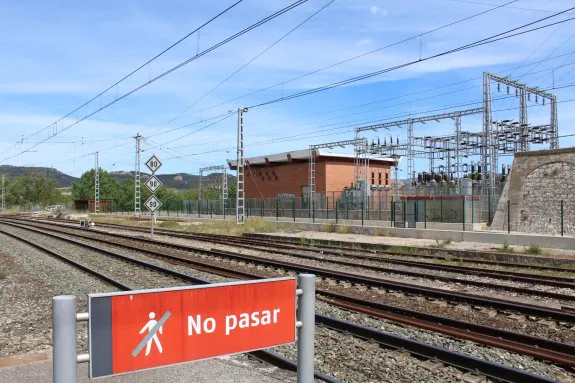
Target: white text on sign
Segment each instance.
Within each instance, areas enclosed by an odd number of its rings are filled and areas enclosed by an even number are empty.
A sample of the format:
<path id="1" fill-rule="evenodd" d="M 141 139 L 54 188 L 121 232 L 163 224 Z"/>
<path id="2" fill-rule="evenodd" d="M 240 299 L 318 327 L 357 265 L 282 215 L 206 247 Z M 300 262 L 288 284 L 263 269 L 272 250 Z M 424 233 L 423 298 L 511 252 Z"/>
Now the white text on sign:
<path id="1" fill-rule="evenodd" d="M 251 327 L 265 326 L 278 323 L 278 316 L 281 310 L 279 309 L 270 310 L 256 311 L 249 313 L 240 313 L 239 315 L 233 314 L 225 316 L 225 335 L 230 335 L 230 332 Z M 188 316 L 188 336 L 199 335 L 203 333 L 209 334 L 214 332 L 217 327 L 216 319 L 212 318 L 213 317 L 204 318 L 199 314 L 192 316 Z"/>

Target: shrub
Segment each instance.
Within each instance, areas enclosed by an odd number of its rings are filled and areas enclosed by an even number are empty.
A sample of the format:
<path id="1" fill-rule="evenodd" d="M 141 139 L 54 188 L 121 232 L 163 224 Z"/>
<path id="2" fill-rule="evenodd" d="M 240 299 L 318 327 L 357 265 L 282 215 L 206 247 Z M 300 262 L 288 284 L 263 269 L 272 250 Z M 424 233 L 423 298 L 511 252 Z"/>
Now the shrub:
<path id="1" fill-rule="evenodd" d="M 536 255 L 541 254 L 541 249 L 538 245 L 534 244 L 531 244 L 527 247 L 526 252 L 528 253 Z"/>
<path id="2" fill-rule="evenodd" d="M 505 252 L 510 253 L 514 251 L 514 250 L 506 241 L 501 248 L 502 251 Z"/>

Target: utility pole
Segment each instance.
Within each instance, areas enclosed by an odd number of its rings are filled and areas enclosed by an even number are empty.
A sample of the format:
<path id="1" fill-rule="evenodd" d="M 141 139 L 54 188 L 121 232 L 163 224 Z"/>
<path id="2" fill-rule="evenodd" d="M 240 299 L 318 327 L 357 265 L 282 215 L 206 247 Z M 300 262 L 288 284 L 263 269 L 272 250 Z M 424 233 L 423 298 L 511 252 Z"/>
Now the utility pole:
<path id="1" fill-rule="evenodd" d="M 135 137 L 136 143 L 135 169 L 134 182 L 134 213 L 136 217 L 140 217 L 141 213 L 141 187 L 140 164 L 141 140 L 142 136 L 138 133 Z"/>
<path id="2" fill-rule="evenodd" d="M 228 197 L 228 189 L 227 176 L 226 167 L 224 164 L 223 168 L 222 177 L 222 188 L 221 192 L 222 202 L 222 211 L 224 211 Z"/>
<path id="3" fill-rule="evenodd" d="M 100 188 L 99 167 L 99 153 L 95 151 L 95 178 L 94 180 L 95 184 L 94 209 L 94 213 L 99 215 L 100 211 Z"/>
<path id="4" fill-rule="evenodd" d="M 202 200 L 204 199 L 203 186 L 202 182 L 203 174 L 203 168 L 199 170 L 199 185 L 198 200 Z"/>
<path id="5" fill-rule="evenodd" d="M 245 202 L 244 179 L 244 148 L 243 113 L 248 112 L 248 108 L 240 108 L 238 111 L 237 143 L 237 177 L 236 200 L 236 221 L 238 225 L 245 223 L 244 214 Z"/>
<path id="6" fill-rule="evenodd" d="M 2 176 L 2 187 L 1 206 L 1 212 L 4 213 L 6 208 L 5 197 L 6 193 L 5 182 L 5 177 L 3 173 Z"/>

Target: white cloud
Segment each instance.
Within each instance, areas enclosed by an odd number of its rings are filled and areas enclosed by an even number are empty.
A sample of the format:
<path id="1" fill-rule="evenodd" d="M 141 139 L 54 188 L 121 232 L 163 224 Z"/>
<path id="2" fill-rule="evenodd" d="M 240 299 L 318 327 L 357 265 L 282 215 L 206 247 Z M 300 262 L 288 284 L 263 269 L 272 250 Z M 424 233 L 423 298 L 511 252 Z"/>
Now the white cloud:
<path id="1" fill-rule="evenodd" d="M 354 44 L 357 46 L 362 46 L 369 45 L 373 42 L 371 41 L 373 40 L 366 38 L 359 40 Z"/>
<path id="2" fill-rule="evenodd" d="M 378 8 L 378 7 L 374 5 L 375 6 L 371 6 L 370 8 L 370 12 L 374 15 L 377 14 L 379 9 Z"/>

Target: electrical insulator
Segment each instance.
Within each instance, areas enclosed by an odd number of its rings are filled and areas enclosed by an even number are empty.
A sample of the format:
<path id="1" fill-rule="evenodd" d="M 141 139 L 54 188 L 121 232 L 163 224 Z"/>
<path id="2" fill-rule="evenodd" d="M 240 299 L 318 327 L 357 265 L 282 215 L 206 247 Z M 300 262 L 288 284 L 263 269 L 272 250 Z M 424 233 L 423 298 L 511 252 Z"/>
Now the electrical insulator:
<path id="1" fill-rule="evenodd" d="M 545 105 L 545 98 L 542 99 L 542 104 Z"/>
<path id="2" fill-rule="evenodd" d="M 536 95 L 535 98 L 535 102 L 538 103 L 538 95 Z"/>
<path id="3" fill-rule="evenodd" d="M 500 84 L 498 81 L 497 86 L 497 91 L 500 92 Z"/>
<path id="4" fill-rule="evenodd" d="M 515 91 L 515 95 L 517 98 L 518 94 L 518 90 L 516 87 Z"/>
<path id="5" fill-rule="evenodd" d="M 532 100 L 530 98 L 530 93 L 527 94 L 528 97 L 528 101 Z"/>
<path id="6" fill-rule="evenodd" d="M 506 87 L 507 93 L 508 96 L 510 93 L 510 87 L 508 86 Z"/>

